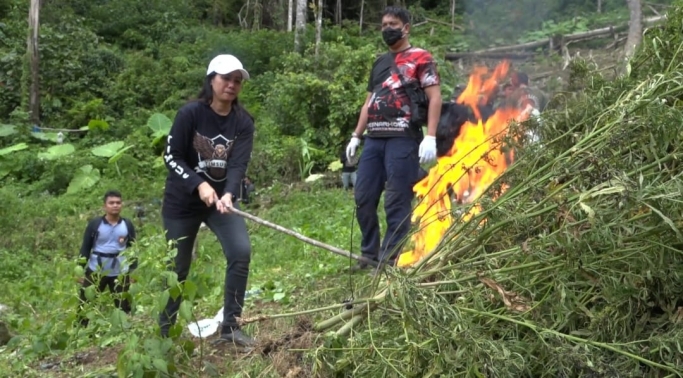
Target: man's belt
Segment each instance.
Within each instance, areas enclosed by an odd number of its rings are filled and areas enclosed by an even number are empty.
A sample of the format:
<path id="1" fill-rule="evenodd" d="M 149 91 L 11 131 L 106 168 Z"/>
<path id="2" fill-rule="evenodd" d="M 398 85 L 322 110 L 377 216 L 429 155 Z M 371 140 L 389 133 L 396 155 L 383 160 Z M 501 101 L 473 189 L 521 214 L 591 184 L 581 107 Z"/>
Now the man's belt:
<path id="1" fill-rule="evenodd" d="M 118 264 L 118 260 L 117 258 L 120 254 L 122 252 L 106 253 L 94 251 L 93 250 L 93 254 L 98 257 L 97 258 L 97 263 L 100 268 L 104 268 L 103 267 L 102 257 L 113 258 L 112 264 L 111 265 L 111 269 L 115 269 Z"/>

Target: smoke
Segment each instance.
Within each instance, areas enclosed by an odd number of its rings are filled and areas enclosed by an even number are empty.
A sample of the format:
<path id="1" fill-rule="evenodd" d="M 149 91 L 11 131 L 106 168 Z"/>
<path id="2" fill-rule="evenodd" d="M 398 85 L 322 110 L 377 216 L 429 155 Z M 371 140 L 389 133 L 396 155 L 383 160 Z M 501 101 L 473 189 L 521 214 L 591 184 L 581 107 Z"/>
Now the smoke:
<path id="1" fill-rule="evenodd" d="M 592 0 L 456 0 L 456 5 L 462 14 L 467 32 L 473 39 L 476 45 L 483 48 L 493 45 L 513 44 L 548 37 L 552 33 L 561 31 L 570 25 L 558 25 L 564 20 L 596 14 L 597 10 L 597 2 Z M 622 0 L 601 0 L 601 9 L 603 13 L 623 10 L 627 10 L 627 2 Z M 548 23 L 545 28 L 543 23 Z"/>
<path id="2" fill-rule="evenodd" d="M 516 0 L 512 1 L 490 0 L 464 0 L 458 1 L 458 5 L 464 8 L 463 17 L 468 34 L 476 40 L 477 45 L 485 46 L 516 43 L 529 32 L 541 29 L 543 22 L 549 20 L 553 14 L 557 12 L 564 1 L 560 0 Z"/>

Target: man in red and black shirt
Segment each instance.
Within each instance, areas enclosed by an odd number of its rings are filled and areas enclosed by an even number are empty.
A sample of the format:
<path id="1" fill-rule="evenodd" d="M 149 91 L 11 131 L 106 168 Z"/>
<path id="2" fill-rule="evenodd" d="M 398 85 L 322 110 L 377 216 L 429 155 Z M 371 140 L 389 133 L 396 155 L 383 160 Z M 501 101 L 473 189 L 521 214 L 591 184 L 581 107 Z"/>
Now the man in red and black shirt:
<path id="1" fill-rule="evenodd" d="M 346 151 L 349 161 L 354 156 L 360 143 L 360 136 L 367 130 L 364 148 L 359 161 L 355 194 L 357 217 L 362 233 L 361 253 L 364 257 L 392 265 L 401 249 L 401 242 L 409 232 L 414 185 L 417 181 L 421 163 L 427 163 L 436 159 L 436 132 L 442 105 L 439 77 L 434 59 L 430 53 L 420 48 L 412 47 L 409 42 L 410 24 L 410 13 L 404 9 L 397 7 L 386 7 L 382 17 L 382 36 L 390 51 L 374 61 L 367 88 L 368 94 L 356 127 Z M 385 191 L 385 211 L 387 219 L 387 231 L 380 246 L 380 231 L 377 209 L 383 191 Z M 428 116 L 421 120 L 416 115 L 416 93 L 423 97 Z M 425 122 L 427 126 L 427 135 L 422 137 L 422 127 Z M 367 268 L 367 264 L 361 263 L 355 269 Z"/>

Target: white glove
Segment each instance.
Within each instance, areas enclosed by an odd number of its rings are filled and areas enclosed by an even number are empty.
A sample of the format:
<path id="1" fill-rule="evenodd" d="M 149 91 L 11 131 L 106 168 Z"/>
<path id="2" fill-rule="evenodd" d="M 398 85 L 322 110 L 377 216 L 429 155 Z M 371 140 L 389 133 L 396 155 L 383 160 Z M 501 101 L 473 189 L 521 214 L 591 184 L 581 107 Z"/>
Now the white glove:
<path id="1" fill-rule="evenodd" d="M 534 108 L 531 112 L 530 118 L 534 118 L 537 122 L 539 126 L 543 126 L 543 124 L 542 120 L 540 116 L 541 115 L 539 111 L 538 110 Z M 536 143 L 540 141 L 540 136 L 539 138 L 538 134 L 533 131 L 527 131 L 527 136 L 528 134 L 531 143 Z"/>
<path id="2" fill-rule="evenodd" d="M 354 156 L 356 152 L 356 150 L 360 143 L 360 139 L 359 138 L 354 136 L 355 137 L 352 137 L 349 143 L 346 148 L 346 154 L 347 160 L 351 161 Z"/>
<path id="3" fill-rule="evenodd" d="M 420 164 L 430 163 L 436 159 L 436 137 L 427 135 L 424 138 L 419 147 L 419 152 Z"/>

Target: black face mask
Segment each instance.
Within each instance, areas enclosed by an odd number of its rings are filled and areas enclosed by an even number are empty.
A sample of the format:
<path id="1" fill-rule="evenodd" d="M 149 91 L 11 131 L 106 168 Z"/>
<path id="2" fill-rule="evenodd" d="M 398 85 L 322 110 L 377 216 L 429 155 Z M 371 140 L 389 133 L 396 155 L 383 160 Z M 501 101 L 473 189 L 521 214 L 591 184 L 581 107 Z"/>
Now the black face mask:
<path id="1" fill-rule="evenodd" d="M 382 31 L 382 36 L 384 41 L 388 46 L 392 46 L 402 39 L 403 35 L 402 28 L 388 28 Z"/>

